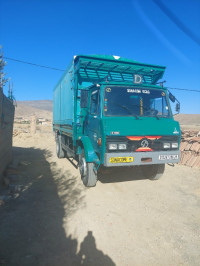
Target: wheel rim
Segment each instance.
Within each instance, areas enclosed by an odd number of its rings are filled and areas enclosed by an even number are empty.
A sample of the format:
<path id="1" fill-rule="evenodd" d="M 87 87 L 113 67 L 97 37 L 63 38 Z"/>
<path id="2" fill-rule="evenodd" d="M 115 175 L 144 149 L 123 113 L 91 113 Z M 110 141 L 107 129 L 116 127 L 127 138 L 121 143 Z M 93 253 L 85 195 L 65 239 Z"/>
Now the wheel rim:
<path id="1" fill-rule="evenodd" d="M 86 162 L 84 157 L 81 157 L 80 164 L 79 163 L 79 168 L 81 176 L 86 176 L 87 167 L 86 166 Z"/>
<path id="2" fill-rule="evenodd" d="M 58 141 L 57 139 L 56 146 L 56 152 L 58 156 L 59 153 L 59 146 Z"/>

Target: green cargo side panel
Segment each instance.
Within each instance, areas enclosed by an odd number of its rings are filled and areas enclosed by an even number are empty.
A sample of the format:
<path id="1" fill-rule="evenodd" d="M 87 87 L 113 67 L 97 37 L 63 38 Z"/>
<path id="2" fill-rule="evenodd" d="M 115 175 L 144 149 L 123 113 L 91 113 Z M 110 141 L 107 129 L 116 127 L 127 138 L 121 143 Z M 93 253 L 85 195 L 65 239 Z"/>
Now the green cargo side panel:
<path id="1" fill-rule="evenodd" d="M 53 124 L 62 125 L 72 125 L 72 124 L 74 120 L 74 98 L 73 77 L 73 64 L 69 69 L 63 76 L 59 82 L 56 86 L 54 90 L 53 105 Z"/>

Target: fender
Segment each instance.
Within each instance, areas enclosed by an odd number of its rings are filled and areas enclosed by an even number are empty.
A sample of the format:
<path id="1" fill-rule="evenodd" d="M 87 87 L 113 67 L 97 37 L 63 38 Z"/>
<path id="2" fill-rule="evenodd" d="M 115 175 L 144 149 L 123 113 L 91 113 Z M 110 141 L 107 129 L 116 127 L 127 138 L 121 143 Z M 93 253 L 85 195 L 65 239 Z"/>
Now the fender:
<path id="1" fill-rule="evenodd" d="M 84 148 L 85 154 L 86 162 L 94 162 L 98 164 L 100 164 L 99 158 L 98 157 L 96 153 L 95 152 L 89 137 L 87 136 L 82 136 L 81 139 L 80 139 Z"/>

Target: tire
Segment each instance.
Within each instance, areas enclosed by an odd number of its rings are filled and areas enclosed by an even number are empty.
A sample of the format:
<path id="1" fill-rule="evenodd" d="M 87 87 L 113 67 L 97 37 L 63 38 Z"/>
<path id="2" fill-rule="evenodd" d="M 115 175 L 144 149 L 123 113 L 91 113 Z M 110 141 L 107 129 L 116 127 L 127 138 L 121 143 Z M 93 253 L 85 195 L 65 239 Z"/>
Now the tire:
<path id="1" fill-rule="evenodd" d="M 154 165 L 145 165 L 141 166 L 142 172 L 144 177 L 149 179 L 152 180 L 156 180 L 160 179 L 164 172 L 165 168 L 165 164 L 158 164 Z"/>
<path id="2" fill-rule="evenodd" d="M 59 134 L 56 139 L 56 153 L 58 158 L 64 158 L 65 157 L 65 153 L 63 149 L 62 150 L 61 141 L 61 137 Z"/>
<path id="3" fill-rule="evenodd" d="M 79 168 L 81 176 L 82 181 L 85 186 L 88 187 L 92 187 L 96 186 L 97 180 L 97 173 L 95 173 L 94 168 L 94 163 L 90 163 L 86 162 L 85 155 L 84 151 L 83 151 L 79 158 Z"/>

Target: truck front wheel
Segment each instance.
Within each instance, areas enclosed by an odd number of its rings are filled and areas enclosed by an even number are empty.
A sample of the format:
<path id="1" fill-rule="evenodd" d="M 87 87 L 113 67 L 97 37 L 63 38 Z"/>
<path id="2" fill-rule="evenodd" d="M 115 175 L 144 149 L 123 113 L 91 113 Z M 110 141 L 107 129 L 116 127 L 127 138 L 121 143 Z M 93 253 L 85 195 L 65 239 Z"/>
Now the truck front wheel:
<path id="1" fill-rule="evenodd" d="M 79 168 L 81 177 L 83 184 L 87 187 L 92 187 L 96 186 L 97 179 L 97 175 L 94 170 L 94 164 L 90 162 L 86 162 L 84 150 L 80 156 L 79 161 Z"/>
<path id="2" fill-rule="evenodd" d="M 65 157 L 65 153 L 63 149 L 62 148 L 61 141 L 61 137 L 59 134 L 56 139 L 56 153 L 58 158 L 64 158 Z"/>
<path id="3" fill-rule="evenodd" d="M 158 164 L 154 165 L 145 165 L 141 166 L 142 173 L 144 177 L 149 179 L 152 180 L 156 180 L 160 179 L 164 172 L 165 168 L 165 164 Z"/>

